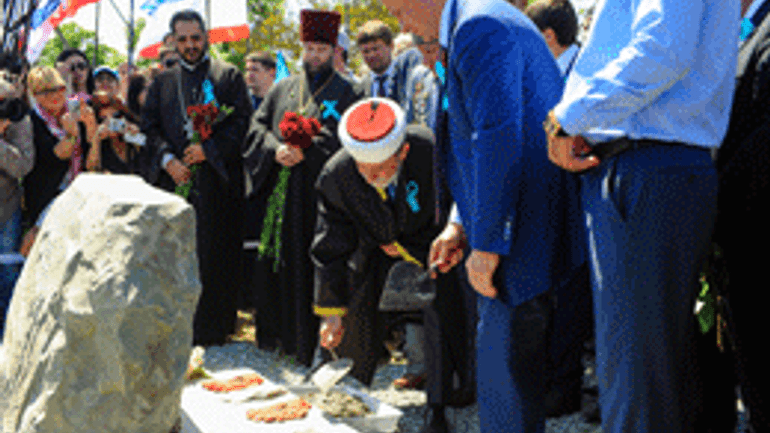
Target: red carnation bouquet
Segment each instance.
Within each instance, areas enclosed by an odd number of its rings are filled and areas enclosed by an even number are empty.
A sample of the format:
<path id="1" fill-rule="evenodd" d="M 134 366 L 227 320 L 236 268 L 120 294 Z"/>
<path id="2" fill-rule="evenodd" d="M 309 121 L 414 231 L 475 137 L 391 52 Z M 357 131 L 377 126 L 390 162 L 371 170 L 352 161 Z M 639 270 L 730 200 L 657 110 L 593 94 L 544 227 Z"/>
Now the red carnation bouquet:
<path id="1" fill-rule="evenodd" d="M 266 255 L 274 258 L 274 270 L 277 271 L 280 258 L 282 225 L 288 182 L 292 169 L 284 166 L 280 171 L 276 186 L 268 201 L 268 205 L 261 235 L 259 248 L 260 258 Z M 284 141 L 289 145 L 302 150 L 310 148 L 312 144 L 312 140 L 321 130 L 321 123 L 316 118 L 307 118 L 293 112 L 286 112 L 279 126 Z"/>
<path id="2" fill-rule="evenodd" d="M 283 119 L 279 124 L 279 128 L 284 139 L 289 145 L 305 150 L 311 146 L 313 137 L 318 134 L 321 128 L 319 121 L 314 118 L 306 118 L 293 112 L 286 112 Z"/>
<path id="3" fill-rule="evenodd" d="M 187 107 L 187 114 L 192 121 L 193 133 L 190 145 L 195 144 L 201 144 L 212 137 L 213 133 L 213 126 L 221 122 L 235 110 L 232 107 L 220 106 L 215 101 L 200 105 L 195 105 Z M 195 164 L 190 167 L 191 176 L 187 183 L 177 186 L 175 192 L 179 195 L 187 199 L 191 191 L 196 174 L 200 167 L 200 164 Z"/>

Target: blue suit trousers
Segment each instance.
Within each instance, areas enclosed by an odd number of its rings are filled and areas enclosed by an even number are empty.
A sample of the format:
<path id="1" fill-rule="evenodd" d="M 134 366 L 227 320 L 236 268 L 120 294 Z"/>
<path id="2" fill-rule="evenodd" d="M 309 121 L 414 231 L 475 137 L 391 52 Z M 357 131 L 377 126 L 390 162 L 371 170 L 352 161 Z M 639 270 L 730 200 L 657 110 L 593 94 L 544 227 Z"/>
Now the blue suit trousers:
<path id="1" fill-rule="evenodd" d="M 604 433 L 692 433 L 701 387 L 695 356 L 695 321 L 693 315 L 694 300 L 697 294 L 700 266 L 708 248 L 715 216 L 717 176 L 708 151 L 693 146 L 661 144 L 636 148 L 609 159 L 583 176 L 583 202 L 589 236 L 596 332 L 597 370 Z"/>
<path id="2" fill-rule="evenodd" d="M 549 290 L 513 308 L 498 300 L 479 296 L 478 307 L 479 320 L 477 338 L 477 386 L 480 426 L 481 433 L 543 433 L 545 428 L 544 396 L 547 382 L 548 337 L 553 311 L 553 299 Z"/>

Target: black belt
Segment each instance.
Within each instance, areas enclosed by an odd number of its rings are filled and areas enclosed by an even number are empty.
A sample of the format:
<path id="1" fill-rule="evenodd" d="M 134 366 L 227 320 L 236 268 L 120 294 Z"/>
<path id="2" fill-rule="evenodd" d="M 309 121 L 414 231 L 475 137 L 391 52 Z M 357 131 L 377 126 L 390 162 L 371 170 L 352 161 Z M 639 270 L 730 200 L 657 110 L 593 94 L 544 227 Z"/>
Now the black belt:
<path id="1" fill-rule="evenodd" d="M 656 146 L 673 146 L 684 145 L 683 143 L 669 142 L 654 140 L 634 140 L 626 138 L 621 138 L 615 140 L 599 143 L 591 147 L 591 149 L 586 156 L 596 156 L 600 161 L 604 161 L 627 151 Z"/>

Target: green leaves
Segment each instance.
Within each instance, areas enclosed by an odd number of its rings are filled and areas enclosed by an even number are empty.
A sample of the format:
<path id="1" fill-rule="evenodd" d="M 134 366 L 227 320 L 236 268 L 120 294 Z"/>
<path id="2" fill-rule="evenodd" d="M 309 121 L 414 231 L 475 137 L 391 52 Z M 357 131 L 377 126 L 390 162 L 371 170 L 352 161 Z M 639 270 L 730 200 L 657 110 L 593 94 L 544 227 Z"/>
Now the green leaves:
<path id="1" fill-rule="evenodd" d="M 197 173 L 200 168 L 200 164 L 196 164 L 190 167 L 191 175 L 190 180 L 186 183 L 181 185 L 177 185 L 175 189 L 175 193 L 180 196 L 187 200 L 193 188 Z"/>
<path id="2" fill-rule="evenodd" d="M 695 311 L 701 332 L 704 334 L 708 333 L 715 324 L 716 320 L 716 305 L 713 293 L 710 289 L 708 281 L 704 274 L 701 278 L 701 291 L 696 301 Z"/>

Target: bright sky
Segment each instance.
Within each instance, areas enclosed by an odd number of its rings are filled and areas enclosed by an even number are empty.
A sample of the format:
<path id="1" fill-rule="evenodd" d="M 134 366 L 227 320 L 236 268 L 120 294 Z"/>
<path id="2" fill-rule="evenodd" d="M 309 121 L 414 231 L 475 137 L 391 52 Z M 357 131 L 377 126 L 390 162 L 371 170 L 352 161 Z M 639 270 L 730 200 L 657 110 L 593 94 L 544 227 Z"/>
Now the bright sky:
<path id="1" fill-rule="evenodd" d="M 127 54 L 126 26 L 120 18 L 113 5 L 113 3 L 119 8 L 122 15 L 129 20 L 130 0 L 101 0 L 101 18 L 99 34 L 100 44 L 104 44 L 115 48 L 123 54 Z M 76 16 L 65 21 L 65 23 L 74 21 L 79 25 L 90 30 L 95 30 L 95 22 L 96 4 L 90 4 L 79 10 Z M 289 17 L 295 21 L 299 22 L 299 11 L 301 7 L 310 4 L 305 0 L 286 0 Z M 137 10 L 144 0 L 135 0 L 135 10 Z M 216 0 L 212 0 L 212 4 L 216 5 Z"/>
<path id="2" fill-rule="evenodd" d="M 113 7 L 113 3 L 120 9 L 122 14 L 127 18 L 130 5 L 130 0 L 101 0 L 101 19 L 99 35 L 101 45 L 105 44 L 114 48 L 125 54 L 127 53 L 127 43 L 125 35 L 125 31 L 126 27 Z M 82 8 L 75 17 L 64 22 L 74 21 L 85 28 L 91 30 L 95 29 L 95 18 L 96 4 L 92 4 Z M 299 10 L 309 5 L 308 0 L 286 0 L 289 17 L 297 23 L 299 20 Z M 584 7 L 589 6 L 595 2 L 595 0 L 572 0 L 577 9 Z M 135 8 L 138 8 L 145 0 L 135 0 Z M 214 5 L 216 0 L 211 0 Z"/>

